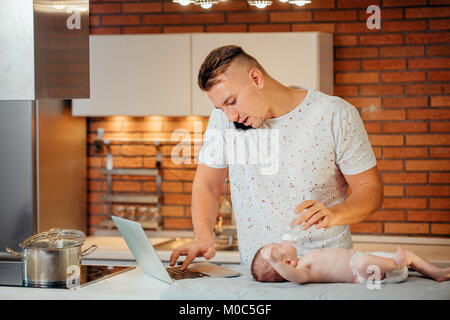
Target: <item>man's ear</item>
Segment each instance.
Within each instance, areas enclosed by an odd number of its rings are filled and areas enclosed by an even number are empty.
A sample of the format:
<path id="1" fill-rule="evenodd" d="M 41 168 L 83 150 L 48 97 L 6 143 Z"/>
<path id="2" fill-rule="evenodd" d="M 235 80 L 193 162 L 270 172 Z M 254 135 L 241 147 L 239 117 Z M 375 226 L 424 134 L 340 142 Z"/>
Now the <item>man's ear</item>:
<path id="1" fill-rule="evenodd" d="M 257 68 L 251 68 L 249 72 L 249 77 L 252 84 L 261 89 L 262 89 L 264 85 L 263 76 L 262 72 Z"/>

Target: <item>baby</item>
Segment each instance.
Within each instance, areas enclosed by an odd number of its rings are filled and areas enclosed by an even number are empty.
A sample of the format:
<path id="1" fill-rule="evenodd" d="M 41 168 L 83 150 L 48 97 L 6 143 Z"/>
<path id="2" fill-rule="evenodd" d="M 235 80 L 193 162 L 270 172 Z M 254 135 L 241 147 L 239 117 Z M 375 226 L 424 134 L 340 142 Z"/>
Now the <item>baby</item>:
<path id="1" fill-rule="evenodd" d="M 309 252 L 301 258 L 297 258 L 296 248 L 290 242 L 283 241 L 265 245 L 258 250 L 254 257 L 251 267 L 251 271 L 255 280 L 262 282 L 275 282 L 288 281 L 302 283 L 318 282 L 322 283 L 329 282 L 362 283 L 374 280 L 380 283 L 405 281 L 408 276 L 408 266 L 426 276 L 440 282 L 450 280 L 450 268 L 439 268 L 410 251 L 405 250 L 400 245 L 394 254 L 384 253 L 368 253 L 340 248 L 316 249 Z"/>

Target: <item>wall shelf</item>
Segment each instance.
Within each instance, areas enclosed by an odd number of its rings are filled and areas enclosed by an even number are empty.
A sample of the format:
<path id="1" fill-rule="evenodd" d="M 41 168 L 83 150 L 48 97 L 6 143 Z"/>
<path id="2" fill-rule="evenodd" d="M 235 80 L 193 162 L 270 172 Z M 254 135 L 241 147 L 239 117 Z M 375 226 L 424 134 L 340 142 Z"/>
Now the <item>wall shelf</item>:
<path id="1" fill-rule="evenodd" d="M 129 195 L 107 195 L 101 198 L 102 201 L 114 203 L 130 203 L 149 204 L 158 204 L 160 199 L 159 200 L 160 197 L 156 195 L 143 196 Z"/>
<path id="2" fill-rule="evenodd" d="M 107 187 L 106 194 L 99 200 L 105 201 L 107 208 L 107 215 L 106 219 L 100 222 L 100 225 L 109 229 L 116 227 L 111 218 L 113 214 L 113 204 L 123 204 L 127 205 L 128 209 L 135 211 L 134 205 L 139 204 L 144 211 L 143 216 L 139 217 L 136 213 L 132 213 L 129 219 L 135 220 L 141 224 L 143 228 L 156 230 L 160 230 L 162 218 L 161 213 L 162 196 L 161 191 L 161 185 L 162 181 L 161 168 L 162 157 L 161 142 L 170 142 L 164 139 L 162 141 L 154 138 L 130 139 L 116 139 L 112 140 L 104 138 L 104 130 L 99 128 L 94 143 L 96 152 L 102 153 L 106 147 L 107 152 L 106 163 L 106 167 L 99 170 L 100 173 L 106 175 Z M 140 143 L 151 142 L 155 144 L 157 151 L 156 156 L 157 160 L 155 169 L 134 168 L 114 168 L 113 155 L 111 149 L 111 143 L 115 141 L 125 142 L 123 141 Z M 145 176 L 155 176 L 156 184 L 156 192 L 152 194 L 141 195 L 123 194 L 112 194 L 112 178 L 114 175 Z M 147 207 L 148 204 L 154 204 L 152 208 Z M 122 216 L 122 213 L 116 212 L 117 216 Z M 149 217 L 145 212 L 150 213 Z M 116 207 L 118 212 L 119 206 Z"/>
<path id="3" fill-rule="evenodd" d="M 148 176 L 157 176 L 158 174 L 158 170 L 156 169 L 107 169 L 103 168 L 99 170 L 100 174 L 104 174 L 109 175 L 107 174 L 114 175 L 127 175 Z"/>
<path id="4" fill-rule="evenodd" d="M 150 229 L 157 230 L 161 230 L 161 228 L 159 224 L 159 221 L 136 221 L 139 222 L 144 229 Z M 114 221 L 110 220 L 104 220 L 100 222 L 100 226 L 107 227 L 105 228 L 111 229 L 116 227 Z"/>

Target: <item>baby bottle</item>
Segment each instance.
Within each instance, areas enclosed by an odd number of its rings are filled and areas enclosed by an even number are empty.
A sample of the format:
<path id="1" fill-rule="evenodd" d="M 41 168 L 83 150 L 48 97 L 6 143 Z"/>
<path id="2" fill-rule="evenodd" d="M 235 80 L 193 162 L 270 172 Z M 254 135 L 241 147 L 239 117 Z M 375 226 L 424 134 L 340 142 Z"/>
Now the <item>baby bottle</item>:
<path id="1" fill-rule="evenodd" d="M 292 213 L 286 215 L 285 218 L 284 228 L 283 232 L 282 239 L 283 240 L 289 241 L 296 244 L 301 228 L 297 223 L 299 215 L 294 213 L 292 210 Z"/>

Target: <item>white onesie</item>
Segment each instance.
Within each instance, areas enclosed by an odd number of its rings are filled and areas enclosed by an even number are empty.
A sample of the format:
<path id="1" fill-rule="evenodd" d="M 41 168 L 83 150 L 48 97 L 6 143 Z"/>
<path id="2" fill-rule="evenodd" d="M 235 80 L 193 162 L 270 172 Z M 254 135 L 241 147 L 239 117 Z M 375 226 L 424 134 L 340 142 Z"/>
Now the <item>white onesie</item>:
<path id="1" fill-rule="evenodd" d="M 223 111 L 217 108 L 212 111 L 206 131 L 203 145 L 199 155 L 199 162 L 214 168 L 229 168 L 231 199 L 236 221 L 241 264 L 246 265 L 250 264 L 256 251 L 264 244 L 281 241 L 285 221 L 297 205 L 306 200 L 316 200 L 329 207 L 345 200 L 348 186 L 342 174 L 352 175 L 366 171 L 376 165 L 376 159 L 360 116 L 356 108 L 341 98 L 327 95 L 321 92 L 303 87 L 299 87 L 308 90 L 306 98 L 292 111 L 282 116 L 264 121 L 260 128 L 245 130 L 236 130 Z M 316 230 L 314 225 L 309 230 L 301 231 L 295 245 L 300 256 L 313 249 L 339 247 L 349 249 L 353 248 L 349 226 L 336 226 L 329 229 Z"/>

